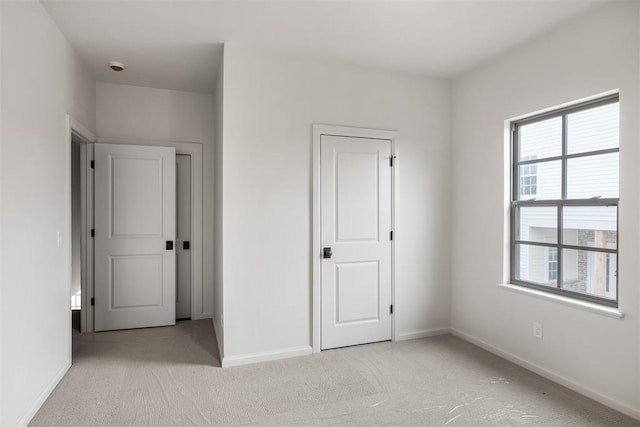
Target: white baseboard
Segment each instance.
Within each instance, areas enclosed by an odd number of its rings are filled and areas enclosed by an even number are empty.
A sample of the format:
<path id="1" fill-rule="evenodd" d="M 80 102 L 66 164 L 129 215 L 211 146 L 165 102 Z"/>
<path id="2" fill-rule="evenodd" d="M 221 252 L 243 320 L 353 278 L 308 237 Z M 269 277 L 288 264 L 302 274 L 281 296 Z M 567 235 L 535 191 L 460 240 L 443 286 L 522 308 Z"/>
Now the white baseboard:
<path id="1" fill-rule="evenodd" d="M 222 365 L 222 361 L 224 357 L 224 349 L 222 341 L 222 333 L 216 321 L 215 317 L 212 317 L 212 321 L 217 344 L 220 358 Z"/>
<path id="2" fill-rule="evenodd" d="M 312 346 L 300 346 L 302 347 L 297 347 L 268 352 L 257 353 L 245 355 L 226 357 L 222 358 L 222 366 L 223 368 L 243 365 L 266 361 L 270 361 L 313 354 L 312 353 Z"/>
<path id="3" fill-rule="evenodd" d="M 71 361 L 69 358 L 64 364 L 62 368 L 55 376 L 52 380 L 39 395 L 27 413 L 18 421 L 17 426 L 27 426 L 44 403 L 67 372 L 71 366 Z"/>
<path id="4" fill-rule="evenodd" d="M 400 333 L 396 339 L 396 341 L 401 341 L 408 340 L 417 339 L 435 336 L 442 335 L 450 333 L 450 328 L 446 327 L 444 328 L 440 328 L 425 330 Z"/>
<path id="5" fill-rule="evenodd" d="M 618 411 L 635 419 L 640 420 L 640 411 L 626 404 L 610 398 L 592 389 L 562 375 L 547 369 L 493 345 L 455 328 L 451 328 L 451 333 L 460 338 L 514 363 L 548 379 L 564 386 L 572 390 Z"/>
<path id="6" fill-rule="evenodd" d="M 202 312 L 204 313 L 199 313 L 191 316 L 191 320 L 199 320 L 204 319 L 213 318 L 213 313 L 209 312 Z"/>

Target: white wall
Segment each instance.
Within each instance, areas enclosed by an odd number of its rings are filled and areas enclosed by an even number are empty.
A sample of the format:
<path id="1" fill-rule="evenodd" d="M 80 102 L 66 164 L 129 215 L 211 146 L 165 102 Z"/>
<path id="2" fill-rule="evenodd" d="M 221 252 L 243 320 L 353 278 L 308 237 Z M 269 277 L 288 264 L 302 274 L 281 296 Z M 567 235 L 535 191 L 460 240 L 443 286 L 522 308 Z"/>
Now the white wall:
<path id="1" fill-rule="evenodd" d="M 234 364 L 251 355 L 274 357 L 288 350 L 311 348 L 311 204 L 312 124 L 317 123 L 398 130 L 400 145 L 400 215 L 398 219 L 397 250 L 396 319 L 400 338 L 448 327 L 449 323 L 450 86 L 447 81 L 360 68 L 333 63 L 318 62 L 226 45 L 224 71 L 223 229 L 224 321 L 225 359 L 234 359 Z"/>
<path id="2" fill-rule="evenodd" d="M 638 123 L 639 66 L 638 2 L 625 2 L 608 5 L 455 80 L 453 94 L 453 159 L 452 310 L 452 324 L 455 329 L 471 338 L 528 363 L 576 388 L 635 416 L 639 416 L 639 294 L 640 272 L 638 263 L 640 235 L 638 225 L 639 212 Z M 619 283 L 620 309 L 627 315 L 620 320 L 497 287 L 503 280 L 505 201 L 505 154 L 509 149 L 504 133 L 505 120 L 617 88 L 620 89 L 620 128 Z M 532 321 L 543 322 L 544 338 L 540 340 L 532 337 Z"/>
<path id="3" fill-rule="evenodd" d="M 214 201 L 214 256 L 215 260 L 214 265 L 214 310 L 213 321 L 221 359 L 224 357 L 224 329 L 222 321 L 223 313 L 223 247 L 223 223 L 222 212 L 223 190 L 223 127 L 224 105 L 224 57 L 223 57 L 218 71 L 214 97 L 214 103 L 215 113 L 214 118 L 215 140 L 215 178 Z"/>
<path id="4" fill-rule="evenodd" d="M 1 211 L 2 247 L 2 299 L 0 308 L 2 347 L 0 374 L 2 425 L 26 424 L 71 364 L 70 272 L 68 268 L 67 215 L 68 174 L 70 150 L 66 133 L 66 114 L 70 113 L 87 128 L 94 129 L 95 99 L 94 81 L 39 2 L 24 1 L 20 2 L 1 2 L 2 59 L 1 63 L 2 107 Z M 56 232 L 62 236 L 61 246 L 57 247 Z"/>
<path id="5" fill-rule="evenodd" d="M 96 111 L 97 138 L 102 139 L 120 139 L 130 141 L 163 141 L 200 143 L 203 147 L 203 309 L 202 317 L 211 317 L 213 313 L 213 285 L 214 279 L 213 230 L 214 158 L 214 131 L 213 122 L 214 112 L 213 97 L 209 94 L 194 93 L 116 84 L 97 82 L 96 87 L 97 104 Z"/>

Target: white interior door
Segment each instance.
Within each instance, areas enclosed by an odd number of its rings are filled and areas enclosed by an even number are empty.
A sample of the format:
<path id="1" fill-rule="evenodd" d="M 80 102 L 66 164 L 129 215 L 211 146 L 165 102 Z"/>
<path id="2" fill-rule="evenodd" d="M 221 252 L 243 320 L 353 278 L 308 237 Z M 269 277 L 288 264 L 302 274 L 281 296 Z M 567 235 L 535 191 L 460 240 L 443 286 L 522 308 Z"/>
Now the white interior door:
<path id="1" fill-rule="evenodd" d="M 176 319 L 186 319 L 191 317 L 191 251 L 190 247 L 191 239 L 191 155 L 178 154 L 176 157 L 177 193 L 177 246 L 176 250 L 177 258 L 177 280 L 176 303 Z"/>
<path id="2" fill-rule="evenodd" d="M 322 135 L 320 144 L 321 164 L 321 234 L 324 256 L 321 269 L 321 348 L 326 349 L 391 339 L 391 171 L 389 160 L 391 147 L 389 140 L 332 136 Z"/>
<path id="3" fill-rule="evenodd" d="M 175 148 L 108 144 L 95 144 L 95 331 L 175 325 L 175 303 L 176 257 L 174 248 L 176 220 L 176 171 Z"/>

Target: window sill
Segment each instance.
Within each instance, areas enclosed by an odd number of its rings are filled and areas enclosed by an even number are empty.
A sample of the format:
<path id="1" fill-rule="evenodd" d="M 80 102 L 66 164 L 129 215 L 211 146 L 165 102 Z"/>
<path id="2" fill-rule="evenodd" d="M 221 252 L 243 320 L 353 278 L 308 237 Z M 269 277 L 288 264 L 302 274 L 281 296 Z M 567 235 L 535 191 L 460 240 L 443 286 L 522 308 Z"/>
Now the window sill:
<path id="1" fill-rule="evenodd" d="M 617 308 L 607 307 L 593 303 L 574 299 L 537 290 L 510 284 L 498 284 L 500 288 L 515 292 L 534 296 L 542 299 L 556 302 L 564 305 L 598 314 L 617 319 L 621 319 L 624 317 L 624 313 Z"/>

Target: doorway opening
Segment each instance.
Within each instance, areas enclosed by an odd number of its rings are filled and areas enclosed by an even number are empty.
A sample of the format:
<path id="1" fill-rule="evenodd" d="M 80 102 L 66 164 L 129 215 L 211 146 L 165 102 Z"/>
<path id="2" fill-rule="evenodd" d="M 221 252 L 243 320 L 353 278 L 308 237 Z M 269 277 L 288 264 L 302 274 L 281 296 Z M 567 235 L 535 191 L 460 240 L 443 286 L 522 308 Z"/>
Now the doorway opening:
<path id="1" fill-rule="evenodd" d="M 82 208 L 81 187 L 81 140 L 76 134 L 72 134 L 71 145 L 71 242 L 71 297 L 72 327 L 74 331 L 81 332 L 82 287 L 81 283 L 82 271 L 81 253 L 82 243 L 81 235 L 82 227 L 81 212 Z"/>
<path id="2" fill-rule="evenodd" d="M 181 189 L 176 195 L 180 209 L 177 213 L 178 220 L 175 246 L 178 262 L 185 266 L 177 270 L 176 295 L 181 308 L 176 305 L 176 320 L 188 319 L 197 320 L 211 317 L 210 308 L 204 304 L 210 297 L 209 292 L 202 287 L 203 260 L 202 256 L 203 246 L 203 200 L 202 145 L 194 143 L 153 141 L 101 140 L 71 116 L 67 115 L 67 211 L 67 247 L 70 324 L 69 345 L 71 349 L 73 331 L 94 332 L 95 291 L 94 278 L 94 215 L 94 171 L 93 167 L 95 143 L 123 144 L 176 147 L 176 166 L 179 176 L 176 183 Z"/>
<path id="3" fill-rule="evenodd" d="M 92 248 L 86 244 L 86 234 L 92 214 L 93 202 L 88 199 L 87 186 L 93 184 L 86 182 L 86 158 L 91 155 L 91 144 L 96 141 L 95 135 L 73 117 L 66 115 L 67 142 L 66 146 L 67 164 L 67 187 L 66 202 L 67 210 L 66 214 L 67 222 L 65 241 L 67 242 L 67 274 L 69 290 L 68 299 L 69 303 L 70 317 L 68 344 L 71 352 L 73 333 L 85 332 L 87 328 L 86 320 L 90 309 L 87 298 L 87 290 L 92 288 L 90 281 L 92 277 L 91 266 L 87 261 L 91 255 Z"/>
<path id="4" fill-rule="evenodd" d="M 392 131 L 323 125 L 313 125 L 313 215 L 312 256 L 313 278 L 312 315 L 312 345 L 314 354 L 327 349 L 395 339 L 395 248 L 397 232 L 397 212 L 398 172 L 396 132 Z"/>

